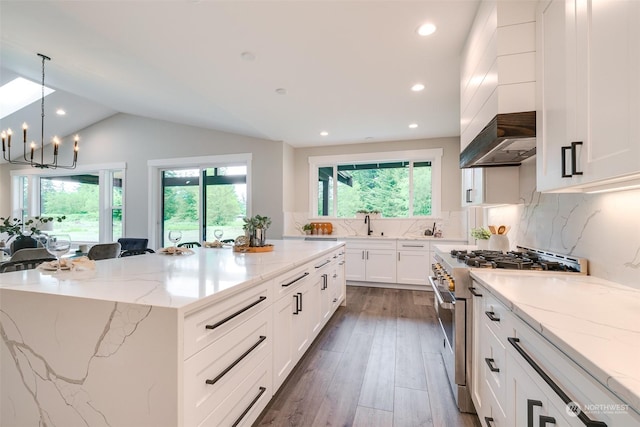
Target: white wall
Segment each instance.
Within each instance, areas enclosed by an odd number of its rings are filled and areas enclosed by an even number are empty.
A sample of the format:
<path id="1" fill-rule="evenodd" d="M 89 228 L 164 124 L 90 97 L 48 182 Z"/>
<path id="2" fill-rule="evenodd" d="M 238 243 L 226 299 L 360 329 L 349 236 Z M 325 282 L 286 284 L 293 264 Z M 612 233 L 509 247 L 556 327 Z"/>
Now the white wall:
<path id="1" fill-rule="evenodd" d="M 513 227 L 509 234 L 512 245 L 519 244 L 524 246 L 549 250 L 559 253 L 587 258 L 589 262 L 589 274 L 620 283 L 640 288 L 640 190 L 635 190 L 598 194 L 556 194 L 540 193 L 536 191 L 535 157 L 522 165 L 520 171 L 520 189 L 522 204 L 487 209 L 487 224 L 505 224 Z"/>
<path id="2" fill-rule="evenodd" d="M 283 143 L 265 140 L 124 114 L 117 114 L 78 132 L 81 137 L 79 163 L 85 165 L 115 162 L 126 162 L 125 234 L 132 237 L 148 235 L 148 160 L 244 153 L 253 153 L 252 172 L 253 176 L 252 213 L 270 216 L 274 220 L 268 234 L 270 238 L 279 238 L 283 232 Z M 3 165 L 0 169 L 0 212 L 9 211 L 8 170 L 10 165 Z"/>

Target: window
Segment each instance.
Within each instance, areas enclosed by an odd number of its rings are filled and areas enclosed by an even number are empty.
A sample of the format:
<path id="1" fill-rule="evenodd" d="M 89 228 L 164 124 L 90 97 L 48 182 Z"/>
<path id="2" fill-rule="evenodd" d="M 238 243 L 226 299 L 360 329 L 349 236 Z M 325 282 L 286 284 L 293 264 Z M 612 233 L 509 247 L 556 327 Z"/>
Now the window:
<path id="1" fill-rule="evenodd" d="M 250 214 L 251 153 L 153 160 L 148 161 L 150 180 L 149 233 L 151 246 L 165 246 L 173 244 L 167 239 L 169 231 L 175 230 L 183 232 L 181 242 L 196 241 L 211 241 L 216 239 L 214 231 L 221 230 L 223 234 L 221 239 L 233 239 L 244 234 L 242 218 Z"/>
<path id="2" fill-rule="evenodd" d="M 246 165 L 207 167 L 200 169 L 171 169 L 162 171 L 163 246 L 170 245 L 167 234 L 172 230 L 178 230 L 182 232 L 182 242 L 214 240 L 214 230 L 221 230 L 223 238 L 235 239 L 238 235 L 244 234 L 242 218 L 246 216 L 246 179 L 247 169 Z"/>
<path id="3" fill-rule="evenodd" d="M 310 157 L 310 174 L 311 210 L 318 217 L 352 218 L 361 210 L 378 211 L 386 218 L 405 218 L 419 216 L 438 216 L 440 203 L 440 169 L 442 149 L 400 152 L 374 153 L 348 156 Z"/>
<path id="4" fill-rule="evenodd" d="M 89 242 L 114 241 L 123 236 L 124 165 L 106 165 L 102 167 L 87 168 L 77 171 L 42 171 L 22 170 L 12 171 L 15 195 L 14 199 L 14 212 L 23 211 L 23 217 L 34 216 L 66 216 L 65 221 L 53 223 L 53 232 L 69 234 L 74 242 Z"/>

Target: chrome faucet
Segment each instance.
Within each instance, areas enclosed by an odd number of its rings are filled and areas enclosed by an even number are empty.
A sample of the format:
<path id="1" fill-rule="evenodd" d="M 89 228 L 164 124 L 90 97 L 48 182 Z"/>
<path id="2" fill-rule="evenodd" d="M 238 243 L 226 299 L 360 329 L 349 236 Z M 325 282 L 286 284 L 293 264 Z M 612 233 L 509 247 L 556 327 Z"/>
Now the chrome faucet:
<path id="1" fill-rule="evenodd" d="M 371 220 L 369 215 L 365 215 L 364 221 L 367 226 L 367 235 L 369 236 L 371 235 L 373 231 L 371 228 Z"/>

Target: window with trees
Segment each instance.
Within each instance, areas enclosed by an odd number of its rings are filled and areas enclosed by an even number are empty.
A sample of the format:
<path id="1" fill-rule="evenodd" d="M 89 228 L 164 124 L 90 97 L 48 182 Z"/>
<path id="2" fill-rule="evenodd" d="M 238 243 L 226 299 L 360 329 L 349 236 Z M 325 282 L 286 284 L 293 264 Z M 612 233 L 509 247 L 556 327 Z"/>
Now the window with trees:
<path id="1" fill-rule="evenodd" d="M 80 168 L 72 173 L 68 171 L 32 170 L 17 170 L 11 172 L 13 183 L 13 211 L 24 219 L 30 216 L 66 216 L 65 221 L 53 223 L 53 232 L 69 234 L 74 242 L 87 242 L 114 241 L 123 236 L 124 164 L 110 165 Z"/>
<path id="2" fill-rule="evenodd" d="M 313 157 L 309 158 L 312 201 L 311 212 L 318 217 L 330 217 L 345 218 L 354 217 L 358 211 L 377 211 L 387 218 L 403 218 L 419 216 L 438 216 L 440 204 L 440 168 L 442 149 L 383 153 L 372 153 L 357 155 L 322 157 Z"/>
<path id="3" fill-rule="evenodd" d="M 163 228 L 162 232 L 164 245 L 169 245 L 168 234 L 170 230 L 179 230 L 183 233 L 182 241 L 205 241 L 214 239 L 214 230 L 221 230 L 223 237 L 232 239 L 244 233 L 242 229 L 243 223 L 242 218 L 246 216 L 247 208 L 246 198 L 247 190 L 247 165 L 227 165 L 212 167 L 162 170 L 162 194 Z"/>

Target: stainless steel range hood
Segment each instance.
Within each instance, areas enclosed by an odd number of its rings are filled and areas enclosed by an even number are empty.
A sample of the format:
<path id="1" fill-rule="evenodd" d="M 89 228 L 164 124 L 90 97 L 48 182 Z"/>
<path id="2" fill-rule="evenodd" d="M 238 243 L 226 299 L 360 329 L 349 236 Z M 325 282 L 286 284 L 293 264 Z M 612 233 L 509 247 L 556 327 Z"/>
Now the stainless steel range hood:
<path id="1" fill-rule="evenodd" d="M 523 160 L 536 154 L 536 111 L 515 113 L 498 114 L 473 140 L 463 151 L 460 155 L 460 168 L 486 167 L 493 166 L 519 166 Z"/>

